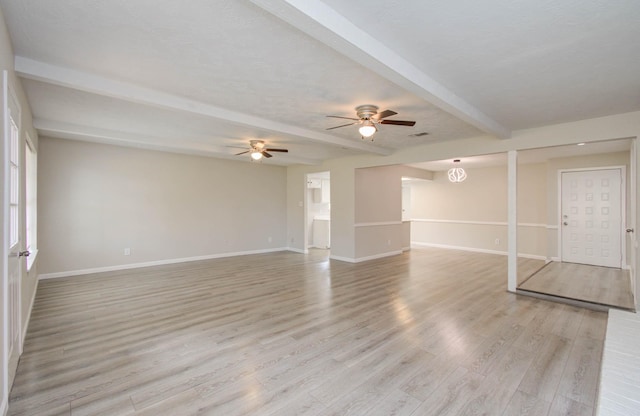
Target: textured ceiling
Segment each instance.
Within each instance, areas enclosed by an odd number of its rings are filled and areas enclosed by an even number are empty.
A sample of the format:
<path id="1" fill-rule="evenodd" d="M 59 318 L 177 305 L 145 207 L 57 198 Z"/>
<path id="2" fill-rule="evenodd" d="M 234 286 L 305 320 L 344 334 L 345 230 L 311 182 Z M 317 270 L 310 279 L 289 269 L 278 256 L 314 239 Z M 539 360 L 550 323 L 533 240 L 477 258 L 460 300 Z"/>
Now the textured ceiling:
<path id="1" fill-rule="evenodd" d="M 640 107 L 640 24 L 640 3 L 636 0 L 493 0 L 411 1 L 409 6 L 406 1 L 372 0 L 326 0 L 325 2 L 357 25 L 367 30 L 400 55 L 509 129 L 520 129 L 626 112 Z"/>
<path id="2" fill-rule="evenodd" d="M 317 163 L 324 159 L 365 153 L 391 154 L 394 150 L 430 142 L 455 140 L 485 133 L 507 138 L 510 130 L 638 110 L 640 106 L 640 24 L 640 4 L 636 1 L 496 1 L 337 1 L 288 0 L 220 1 L 112 0 L 105 2 L 78 0 L 0 0 L 16 54 L 16 69 L 23 79 L 40 134 L 226 157 L 255 137 L 266 140 L 269 146 L 290 148 L 289 154 L 279 154 L 265 164 Z M 373 104 L 399 112 L 395 119 L 416 120 L 416 127 L 381 126 L 373 141 L 361 141 L 355 126 L 329 131 L 324 129 L 343 123 L 324 115 L 355 116 L 355 106 Z M 412 133 L 429 132 L 429 136 L 415 137 Z"/>

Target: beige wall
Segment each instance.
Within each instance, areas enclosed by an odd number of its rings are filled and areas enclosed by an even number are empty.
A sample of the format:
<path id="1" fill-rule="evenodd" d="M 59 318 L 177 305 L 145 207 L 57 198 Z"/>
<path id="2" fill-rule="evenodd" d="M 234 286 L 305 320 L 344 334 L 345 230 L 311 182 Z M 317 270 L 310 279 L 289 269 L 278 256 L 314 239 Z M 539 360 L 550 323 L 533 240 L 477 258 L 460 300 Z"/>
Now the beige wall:
<path id="1" fill-rule="evenodd" d="M 499 166 L 477 169 L 467 169 L 468 179 L 461 183 L 450 183 L 446 172 L 436 172 L 433 181 L 415 182 L 411 184 L 412 241 L 417 244 L 436 245 L 470 249 L 482 251 L 506 253 L 507 247 L 507 166 Z M 544 257 L 546 253 L 546 188 L 546 164 L 528 164 L 518 166 L 518 221 L 520 225 L 518 229 L 519 253 L 536 257 Z"/>
<path id="2" fill-rule="evenodd" d="M 507 211 L 506 166 L 479 169 L 467 169 L 468 177 L 463 183 L 451 183 L 448 179 L 447 172 L 436 172 L 433 181 L 425 181 L 413 183 L 411 192 L 412 200 L 411 210 L 413 218 L 428 219 L 440 219 L 478 221 L 506 221 Z"/>
<path id="3" fill-rule="evenodd" d="M 355 173 L 355 223 L 373 223 L 380 222 L 401 221 L 402 210 L 401 185 L 401 170 L 399 166 L 386 166 L 373 168 L 357 169 Z"/>
<path id="4" fill-rule="evenodd" d="M 506 166 L 481 169 L 468 169 L 468 180 L 458 184 L 449 183 L 445 172 L 437 172 L 433 181 L 416 182 L 412 184 L 412 241 L 419 244 L 436 245 L 506 253 L 507 247 L 507 195 Z M 522 255 L 538 258 L 549 259 L 558 258 L 558 171 L 565 169 L 574 169 L 609 166 L 627 166 L 627 195 L 630 191 L 629 151 L 576 157 L 550 159 L 547 163 L 523 164 L 518 165 L 518 196 L 517 201 L 518 223 L 518 252 Z M 630 214 L 630 202 L 627 198 L 627 218 Z M 627 259 L 630 254 L 631 244 L 627 248 Z"/>
<path id="5" fill-rule="evenodd" d="M 14 68 L 13 50 L 4 19 L 0 9 L 0 84 L 2 84 L 2 74 L 3 70 L 8 70 L 8 83 L 10 88 L 14 93 L 21 107 L 20 146 L 24 149 L 27 131 L 37 148 L 38 144 L 38 137 L 33 127 L 31 111 L 21 84 L 15 73 Z M 38 259 L 29 272 L 26 271 L 26 261 L 22 259 L 21 300 L 21 318 L 23 334 L 26 329 L 33 299 L 37 287 Z M 0 392 L 3 396 L 0 405 L 0 414 L 7 404 L 7 398 L 4 394 L 5 390 L 4 377 L 8 370 L 5 366 L 2 358 L 5 354 L 3 335 L 4 331 L 0 331 L 0 369 L 2 376 L 0 376 Z M 4 235 L 8 220 L 4 218 L 0 223 L 0 249 L 0 268 L 2 274 L 6 273 L 5 247 L 6 243 Z M 21 155 L 20 190 L 21 200 L 24 207 L 25 184 L 24 151 Z M 20 231 L 20 237 L 23 245 L 25 240 L 24 213 L 21 218 L 23 226 Z M 4 137 L 3 144 L 0 148 L 0 159 L 4 165 Z M 0 171 L 0 183 L 6 184 L 3 167 Z M 4 112 L 0 108 L 0 126 L 4 126 Z M 4 287 L 0 283 L 0 297 L 4 305 Z M 0 322 L 4 322 L 4 308 L 0 308 Z"/>
<path id="6" fill-rule="evenodd" d="M 403 246 L 402 209 L 402 186 L 401 175 L 407 170 L 400 166 L 385 166 L 372 168 L 356 169 L 355 176 L 355 262 L 387 255 L 401 253 Z"/>
<path id="7" fill-rule="evenodd" d="M 57 139 L 43 138 L 40 143 L 39 176 L 39 215 L 40 273 L 47 274 L 231 253 L 286 248 L 286 171 L 283 167 L 182 155 Z M 123 255 L 125 247 L 131 249 L 131 256 Z"/>

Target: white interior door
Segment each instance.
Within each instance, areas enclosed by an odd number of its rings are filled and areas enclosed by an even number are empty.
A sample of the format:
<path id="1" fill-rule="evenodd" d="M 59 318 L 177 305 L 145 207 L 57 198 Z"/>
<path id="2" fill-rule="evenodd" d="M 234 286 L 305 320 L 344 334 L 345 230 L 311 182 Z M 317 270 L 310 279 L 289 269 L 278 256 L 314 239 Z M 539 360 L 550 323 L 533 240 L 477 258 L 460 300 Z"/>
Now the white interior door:
<path id="1" fill-rule="evenodd" d="M 20 109 L 17 101 L 8 88 L 7 75 L 5 70 L 3 80 L 3 91 L 4 113 L 5 156 L 4 165 L 6 182 L 4 186 L 4 210 L 7 226 L 7 231 L 5 235 L 7 249 L 5 254 L 7 263 L 7 269 L 4 274 L 3 279 L 5 298 L 3 302 L 5 307 L 4 312 L 5 320 L 4 324 L 7 340 L 5 362 L 7 366 L 7 375 L 6 386 L 11 385 L 21 351 L 21 320 L 20 316 L 21 304 L 21 262 L 20 251 L 21 247 L 20 234 L 21 208 L 20 199 L 20 136 L 19 132 L 20 120 Z"/>
<path id="2" fill-rule="evenodd" d="M 620 268 L 622 260 L 622 247 L 623 205 L 622 168 L 561 172 L 561 219 L 562 261 L 569 262 Z"/>

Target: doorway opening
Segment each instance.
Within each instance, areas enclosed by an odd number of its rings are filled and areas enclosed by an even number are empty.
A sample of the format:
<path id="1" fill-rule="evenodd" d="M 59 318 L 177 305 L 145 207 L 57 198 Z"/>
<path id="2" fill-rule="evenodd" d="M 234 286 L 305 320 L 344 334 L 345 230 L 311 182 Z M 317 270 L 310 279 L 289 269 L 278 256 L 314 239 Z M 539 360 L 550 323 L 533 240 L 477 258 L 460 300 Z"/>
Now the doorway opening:
<path id="1" fill-rule="evenodd" d="M 326 254 L 328 257 L 331 244 L 331 211 L 330 172 L 326 171 L 307 174 L 306 181 L 306 236 L 305 247 L 307 251 L 311 250 L 314 252 Z"/>

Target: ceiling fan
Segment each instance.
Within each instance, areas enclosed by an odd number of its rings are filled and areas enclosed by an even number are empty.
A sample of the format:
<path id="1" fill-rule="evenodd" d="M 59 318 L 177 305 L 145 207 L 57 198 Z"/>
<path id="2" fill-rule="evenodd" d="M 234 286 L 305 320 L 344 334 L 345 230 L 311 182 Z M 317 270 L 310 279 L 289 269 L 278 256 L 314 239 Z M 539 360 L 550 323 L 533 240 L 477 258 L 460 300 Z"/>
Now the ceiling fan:
<path id="1" fill-rule="evenodd" d="M 377 124 L 385 124 L 405 126 L 414 126 L 416 122 L 414 121 L 396 120 L 386 120 L 385 118 L 398 114 L 394 111 L 388 109 L 378 113 L 378 107 L 374 105 L 359 105 L 356 109 L 357 118 L 338 116 L 327 116 L 327 117 L 354 120 L 354 122 L 328 128 L 325 130 L 330 130 L 357 124 L 360 124 L 359 131 L 363 139 L 371 137 L 377 132 Z"/>
<path id="2" fill-rule="evenodd" d="M 236 156 L 245 154 L 250 153 L 252 160 L 259 160 L 263 158 L 263 157 L 270 158 L 273 156 L 268 152 L 282 152 L 287 153 L 289 149 L 271 148 L 266 148 L 263 140 L 250 140 L 250 149 L 236 154 Z"/>

